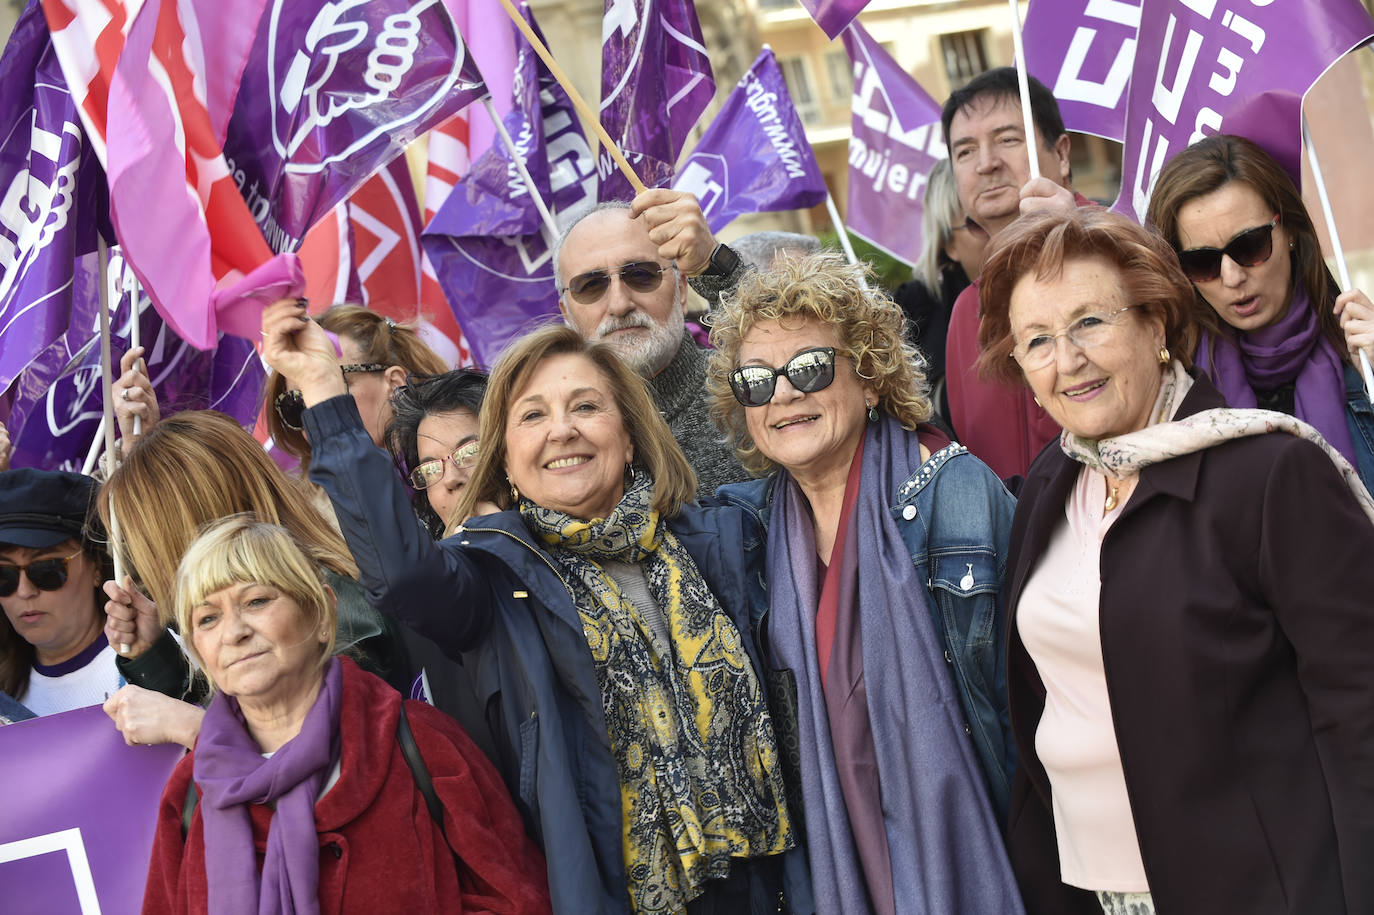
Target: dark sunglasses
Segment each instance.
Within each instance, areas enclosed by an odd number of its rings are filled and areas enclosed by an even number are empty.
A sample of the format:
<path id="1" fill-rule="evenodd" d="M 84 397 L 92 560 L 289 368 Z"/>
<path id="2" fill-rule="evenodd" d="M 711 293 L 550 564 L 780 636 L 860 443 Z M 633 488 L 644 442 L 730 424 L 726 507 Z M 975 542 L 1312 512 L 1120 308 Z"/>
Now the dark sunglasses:
<path id="1" fill-rule="evenodd" d="M 1276 214 L 1270 223 L 1242 231 L 1231 239 L 1224 248 L 1203 247 L 1179 251 L 1178 258 L 1184 273 L 1194 283 L 1210 282 L 1220 276 L 1223 254 L 1242 267 L 1254 267 L 1266 262 L 1272 254 L 1273 241 L 1272 230 L 1280 222 L 1280 215 Z"/>
<path id="2" fill-rule="evenodd" d="M 478 457 L 478 442 L 474 440 L 461 445 L 451 454 L 441 458 L 422 461 L 410 472 L 409 479 L 414 489 L 423 490 L 443 479 L 445 461 L 451 461 L 457 469 L 468 469 L 475 465 Z"/>
<path id="3" fill-rule="evenodd" d="M 282 423 L 288 428 L 295 431 L 303 431 L 303 414 L 305 407 L 301 392 L 296 390 L 285 390 L 274 399 L 274 407 Z M 345 376 L 355 373 L 368 373 L 384 371 L 388 366 L 376 363 L 360 363 L 356 364 L 344 364 L 339 367 Z"/>
<path id="4" fill-rule="evenodd" d="M 69 556 L 40 559 L 25 565 L 13 564 L 0 564 L 0 597 L 8 597 L 14 594 L 18 587 L 21 573 L 25 574 L 34 587 L 43 591 L 54 591 L 60 589 L 68 580 L 68 563 L 83 551 L 79 550 Z"/>
<path id="5" fill-rule="evenodd" d="M 836 353 L 833 347 L 818 347 L 799 353 L 778 369 L 760 365 L 747 365 L 736 369 L 729 376 L 730 386 L 737 400 L 745 407 L 765 406 L 773 397 L 778 377 L 786 375 L 791 385 L 800 392 L 809 394 L 826 388 L 833 382 Z"/>
<path id="6" fill-rule="evenodd" d="M 599 300 L 609 288 L 611 275 L 615 273 L 630 290 L 637 292 L 649 292 L 657 289 L 662 280 L 662 274 L 671 268 L 651 262 L 632 262 L 612 271 L 598 270 L 580 274 L 572 278 L 564 290 L 572 295 L 573 299 L 580 304 L 591 304 Z"/>

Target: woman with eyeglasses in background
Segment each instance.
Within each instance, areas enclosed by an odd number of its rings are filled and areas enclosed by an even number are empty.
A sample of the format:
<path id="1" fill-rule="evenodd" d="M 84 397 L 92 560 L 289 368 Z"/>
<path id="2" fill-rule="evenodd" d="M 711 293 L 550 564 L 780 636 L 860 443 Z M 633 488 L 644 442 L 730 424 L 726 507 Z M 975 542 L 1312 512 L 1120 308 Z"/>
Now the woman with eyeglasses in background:
<path id="1" fill-rule="evenodd" d="M 415 493 L 412 502 L 414 509 L 434 537 L 439 538 L 454 520 L 454 514 L 477 458 L 478 418 L 487 383 L 486 373 L 470 369 L 458 369 L 441 375 L 412 377 L 394 394 L 392 402 L 394 415 L 386 436 L 389 447 Z"/>
<path id="2" fill-rule="evenodd" d="M 78 474 L 25 468 L 0 472 L 0 610 L 0 691 L 22 704 L 33 715 L 42 716 L 102 703 L 123 684 L 113 651 L 103 636 L 105 618 L 100 584 L 109 573 L 106 554 L 87 529 L 89 511 L 98 486 L 92 478 Z"/>
<path id="3" fill-rule="evenodd" d="M 775 708 L 795 708 L 798 733 L 780 740 L 794 766 L 789 796 L 799 797 L 818 913 L 1021 912 L 1020 902 L 999 831 L 1012 767 L 1005 703 L 1001 583 L 1014 500 L 988 467 L 928 423 L 933 409 L 898 307 L 869 283 L 863 270 L 832 254 L 791 259 L 749 277 L 713 317 L 710 410 L 747 468 L 765 479 L 722 487 L 718 495 L 749 510 L 766 526 L 766 600 L 752 613 Z M 795 716 L 774 714 L 782 728 Z"/>
<path id="4" fill-rule="evenodd" d="M 1219 135 L 1204 139 L 1178 153 L 1161 172 L 1150 202 L 1146 221 L 1170 243 L 1196 292 L 1195 318 L 1202 331 L 1196 363 L 1233 406 L 1271 408 L 1311 423 L 1358 471 L 1367 486 L 1374 484 L 1374 414 L 1357 367 L 1359 349 L 1374 358 L 1374 303 L 1358 288 L 1340 292 L 1323 259 L 1319 240 L 1297 189 L 1284 169 L 1258 145 L 1239 136 Z"/>

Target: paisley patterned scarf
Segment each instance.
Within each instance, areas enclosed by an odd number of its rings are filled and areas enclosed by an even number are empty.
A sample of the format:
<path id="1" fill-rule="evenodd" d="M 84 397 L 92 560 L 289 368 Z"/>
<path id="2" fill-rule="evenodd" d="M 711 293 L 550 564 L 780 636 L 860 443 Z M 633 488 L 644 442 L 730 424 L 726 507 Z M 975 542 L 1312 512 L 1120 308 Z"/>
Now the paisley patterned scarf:
<path id="1" fill-rule="evenodd" d="M 524 520 L 573 583 L 573 598 L 595 663 L 607 727 L 621 782 L 625 861 L 632 905 L 638 913 L 678 912 L 703 891 L 707 881 L 727 877 L 731 859 L 778 854 L 793 846 L 775 740 L 762 689 L 735 625 L 712 593 L 688 552 L 651 506 L 654 481 L 637 467 L 620 503 L 607 518 L 585 521 L 521 500 L 519 508 Z M 668 622 L 671 638 L 664 642 L 602 566 L 603 561 L 641 564 L 652 595 Z"/>

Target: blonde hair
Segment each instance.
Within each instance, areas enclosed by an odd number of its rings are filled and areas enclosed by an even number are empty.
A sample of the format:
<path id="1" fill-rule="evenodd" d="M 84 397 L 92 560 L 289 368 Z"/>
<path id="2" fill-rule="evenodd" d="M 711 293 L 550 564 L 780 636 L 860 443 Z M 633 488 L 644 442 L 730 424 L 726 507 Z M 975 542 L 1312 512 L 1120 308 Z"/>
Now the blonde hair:
<path id="1" fill-rule="evenodd" d="M 839 254 L 824 253 L 782 261 L 770 271 L 752 273 L 712 317 L 711 341 L 714 347 L 707 376 L 711 416 L 726 435 L 745 468 L 760 477 L 773 472 L 779 465 L 761 453 L 748 431 L 744 408 L 736 399 L 727 380 L 737 366 L 743 338 L 760 322 L 812 319 L 834 329 L 838 342 L 837 353 L 853 360 L 855 372 L 877 397 L 877 406 L 895 417 L 909 431 L 930 418 L 933 412 L 927 381 L 920 367 L 924 361 L 905 335 L 905 316 L 887 295 L 868 283 L 869 269 L 865 264 L 850 265 Z"/>
<path id="2" fill-rule="evenodd" d="M 229 515 L 248 511 L 262 521 L 284 527 L 302 544 L 312 562 L 354 579 L 359 573 L 343 538 L 265 452 L 259 443 L 230 416 L 212 411 L 184 411 L 159 422 L 138 439 L 116 471 L 110 476 L 98 501 L 100 514 L 108 529 L 111 509 L 119 521 L 120 543 L 111 545 L 124 551 L 134 574 L 160 609 L 164 623 L 170 621 L 175 571 L 182 555 L 204 525 Z"/>
<path id="3" fill-rule="evenodd" d="M 331 307 L 315 319 L 326 330 L 355 344 L 359 351 L 359 362 L 402 367 L 408 374 L 435 375 L 448 371 L 450 366 L 419 337 L 414 326 L 408 323 L 398 323 L 379 313 L 358 305 L 341 304 Z M 299 459 L 303 469 L 308 469 L 311 452 L 310 445 L 301 431 L 289 428 L 281 420 L 275 408 L 276 398 L 286 390 L 287 379 L 273 370 L 267 377 L 263 410 L 267 430 L 278 447 Z"/>
<path id="4" fill-rule="evenodd" d="M 204 662 L 194 645 L 192 613 L 209 595 L 235 585 L 254 583 L 274 588 L 297 603 L 313 629 L 325 634 L 318 663 L 321 668 L 334 651 L 337 635 L 337 608 L 324 581 L 322 569 L 308 559 L 301 545 L 282 527 L 262 522 L 249 513 L 241 513 L 209 524 L 190 545 L 176 570 L 174 600 L 175 618 L 185 638 L 185 645 L 197 663 L 204 667 Z"/>
<path id="5" fill-rule="evenodd" d="M 490 375 L 480 414 L 479 457 L 453 519 L 446 519 L 451 533 L 457 522 L 471 515 L 478 501 L 492 502 L 505 509 L 512 506 L 506 476 L 506 428 L 510 406 L 545 360 L 562 355 L 578 355 L 592 363 L 606 380 L 634 449 L 634 463 L 646 469 L 654 481 L 653 509 L 665 518 L 675 515 L 683 504 L 695 498 L 696 476 L 656 406 L 643 379 L 626 364 L 607 343 L 586 341 L 575 329 L 562 325 L 549 325 L 516 340 L 504 351 Z"/>

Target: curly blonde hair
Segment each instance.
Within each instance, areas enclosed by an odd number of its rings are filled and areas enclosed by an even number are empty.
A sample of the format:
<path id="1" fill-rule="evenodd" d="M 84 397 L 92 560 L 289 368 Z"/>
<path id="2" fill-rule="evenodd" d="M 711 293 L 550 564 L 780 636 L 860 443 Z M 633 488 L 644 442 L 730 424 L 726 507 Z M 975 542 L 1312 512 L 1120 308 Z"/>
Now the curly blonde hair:
<path id="1" fill-rule="evenodd" d="M 930 418 L 933 412 L 927 380 L 922 370 L 924 359 L 905 336 L 905 315 L 887 294 L 869 284 L 870 269 L 864 264 L 850 265 L 838 254 L 824 253 L 786 259 L 771 270 L 751 274 L 711 317 L 712 354 L 707 379 L 711 417 L 725 433 L 745 469 L 761 477 L 773 472 L 779 465 L 761 453 L 747 430 L 744 407 L 736 400 L 729 383 L 729 374 L 738 367 L 740 347 L 745 336 L 760 322 L 811 319 L 834 329 L 838 341 L 837 354 L 852 359 L 856 373 L 878 398 L 878 406 L 895 417 L 909 431 Z"/>

